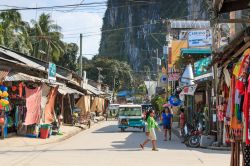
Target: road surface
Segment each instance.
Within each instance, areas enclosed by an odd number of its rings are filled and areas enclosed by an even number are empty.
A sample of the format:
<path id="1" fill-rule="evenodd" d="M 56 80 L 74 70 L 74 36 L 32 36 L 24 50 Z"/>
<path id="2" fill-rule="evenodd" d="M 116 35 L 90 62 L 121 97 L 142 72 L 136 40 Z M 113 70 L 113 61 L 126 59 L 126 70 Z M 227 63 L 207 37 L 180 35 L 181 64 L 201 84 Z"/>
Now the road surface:
<path id="1" fill-rule="evenodd" d="M 175 166 L 202 166 L 200 165 L 209 166 L 213 166 L 217 165 L 222 166 L 229 166 L 230 158 L 229 152 L 223 151 L 216 151 L 204 149 L 190 149 L 186 147 L 174 136 L 171 141 L 164 142 L 163 140 L 162 133 L 159 133 L 158 142 L 159 151 L 152 151 L 150 143 L 143 152 L 139 147 L 139 145 L 145 138 L 145 134 L 138 130 L 132 129 L 122 133 L 120 131 L 117 127 L 115 121 L 107 121 L 99 124 L 88 130 L 84 131 L 69 139 L 62 142 L 52 144 L 36 146 L 32 146 L 13 148 L 0 148 L 0 165 L 15 166 L 156 166 L 160 165 Z"/>

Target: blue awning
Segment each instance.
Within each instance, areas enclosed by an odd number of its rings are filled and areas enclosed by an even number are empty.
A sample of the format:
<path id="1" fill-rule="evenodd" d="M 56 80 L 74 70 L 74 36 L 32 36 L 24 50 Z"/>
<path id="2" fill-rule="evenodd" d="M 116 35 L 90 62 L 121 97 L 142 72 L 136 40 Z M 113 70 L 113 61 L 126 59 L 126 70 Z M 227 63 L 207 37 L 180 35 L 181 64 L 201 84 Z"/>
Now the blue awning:
<path id="1" fill-rule="evenodd" d="M 203 55 L 204 54 L 211 54 L 212 52 L 213 51 L 209 48 L 184 48 L 182 49 L 181 50 L 181 55 L 186 55 L 199 54 Z"/>

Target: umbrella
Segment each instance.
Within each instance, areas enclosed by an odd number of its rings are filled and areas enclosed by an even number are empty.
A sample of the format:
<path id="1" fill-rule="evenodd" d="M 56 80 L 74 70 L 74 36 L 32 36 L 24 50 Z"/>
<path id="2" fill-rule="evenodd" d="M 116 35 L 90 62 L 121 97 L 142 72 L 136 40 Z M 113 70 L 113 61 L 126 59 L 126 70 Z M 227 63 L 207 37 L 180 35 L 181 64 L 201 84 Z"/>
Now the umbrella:
<path id="1" fill-rule="evenodd" d="M 172 106 L 179 106 L 183 103 L 182 102 L 177 96 L 173 95 L 171 97 L 170 95 L 169 102 Z"/>
<path id="2" fill-rule="evenodd" d="M 162 107 L 167 107 L 172 106 L 168 103 L 166 103 L 162 105 L 164 106 Z"/>

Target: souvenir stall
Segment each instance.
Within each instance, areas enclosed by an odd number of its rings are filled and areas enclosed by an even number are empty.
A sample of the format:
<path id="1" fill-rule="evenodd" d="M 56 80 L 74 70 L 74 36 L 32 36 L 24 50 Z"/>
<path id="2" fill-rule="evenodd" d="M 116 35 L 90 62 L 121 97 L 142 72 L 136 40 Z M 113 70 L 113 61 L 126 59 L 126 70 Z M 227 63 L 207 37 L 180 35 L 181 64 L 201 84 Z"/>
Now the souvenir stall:
<path id="1" fill-rule="evenodd" d="M 25 84 L 22 82 L 5 82 L 6 85 L 8 85 L 9 98 L 10 102 L 9 120 L 14 121 L 14 123 L 9 123 L 9 128 L 13 130 L 8 130 L 8 134 L 15 132 L 19 135 L 23 135 L 27 133 L 24 133 L 25 126 L 23 125 L 25 121 L 27 110 L 26 106 L 25 93 Z"/>
<path id="2" fill-rule="evenodd" d="M 8 89 L 5 85 L 4 86 L 2 82 L 0 85 L 0 114 L 0 118 L 1 136 L 2 139 L 6 137 L 7 137 L 8 131 L 8 129 L 11 120 L 9 116 L 9 114 L 10 108 L 8 98 L 9 95 L 7 91 L 8 91 Z M 8 118 L 9 119 L 9 123 L 8 125 Z"/>
<path id="3" fill-rule="evenodd" d="M 249 117 L 250 101 L 250 49 L 248 49 L 242 54 L 240 54 L 232 60 L 228 61 L 221 66 L 220 71 L 220 79 L 218 91 L 219 91 L 219 99 L 217 107 L 217 117 L 219 121 L 219 126 L 224 132 L 224 137 L 223 141 L 227 143 L 231 143 L 231 166 L 240 166 L 240 150 L 243 149 L 243 159 L 245 166 L 250 165 L 250 154 L 249 156 L 250 148 L 250 132 L 249 127 L 250 121 Z"/>
<path id="4" fill-rule="evenodd" d="M 9 136 L 13 134 L 21 135 L 31 137 L 38 137 L 39 133 L 39 128 L 41 113 L 41 83 L 32 82 L 28 81 L 24 82 L 20 81 L 10 81 L 8 77 L 7 77 L 1 87 L 0 95 L 3 99 L 1 103 L 4 108 L 5 116 L 4 120 L 5 122 L 5 137 Z"/>

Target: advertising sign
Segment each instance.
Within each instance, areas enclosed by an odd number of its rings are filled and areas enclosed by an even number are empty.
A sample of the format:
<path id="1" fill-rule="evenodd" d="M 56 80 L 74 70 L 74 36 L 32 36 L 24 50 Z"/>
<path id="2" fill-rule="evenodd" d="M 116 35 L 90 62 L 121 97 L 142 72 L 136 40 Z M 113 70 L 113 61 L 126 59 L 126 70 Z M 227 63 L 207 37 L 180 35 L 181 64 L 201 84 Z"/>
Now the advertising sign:
<path id="1" fill-rule="evenodd" d="M 212 44 L 212 31 L 210 30 L 197 30 L 193 31 L 189 31 L 188 34 L 188 43 L 189 47 L 196 47 L 211 46 Z"/>
<path id="2" fill-rule="evenodd" d="M 181 93 L 179 94 L 184 95 L 194 95 L 195 91 L 197 87 L 196 83 L 195 85 L 188 86 L 184 87 Z"/>
<path id="3" fill-rule="evenodd" d="M 51 82 L 56 82 L 56 65 L 53 63 L 49 62 L 48 75 L 48 80 Z"/>
<path id="4" fill-rule="evenodd" d="M 194 77 L 195 80 L 199 80 L 207 78 L 214 76 L 213 75 L 212 67 L 209 67 L 209 66 L 211 63 L 212 59 L 211 57 L 207 57 L 195 62 L 194 65 L 194 75 L 195 79 Z"/>

